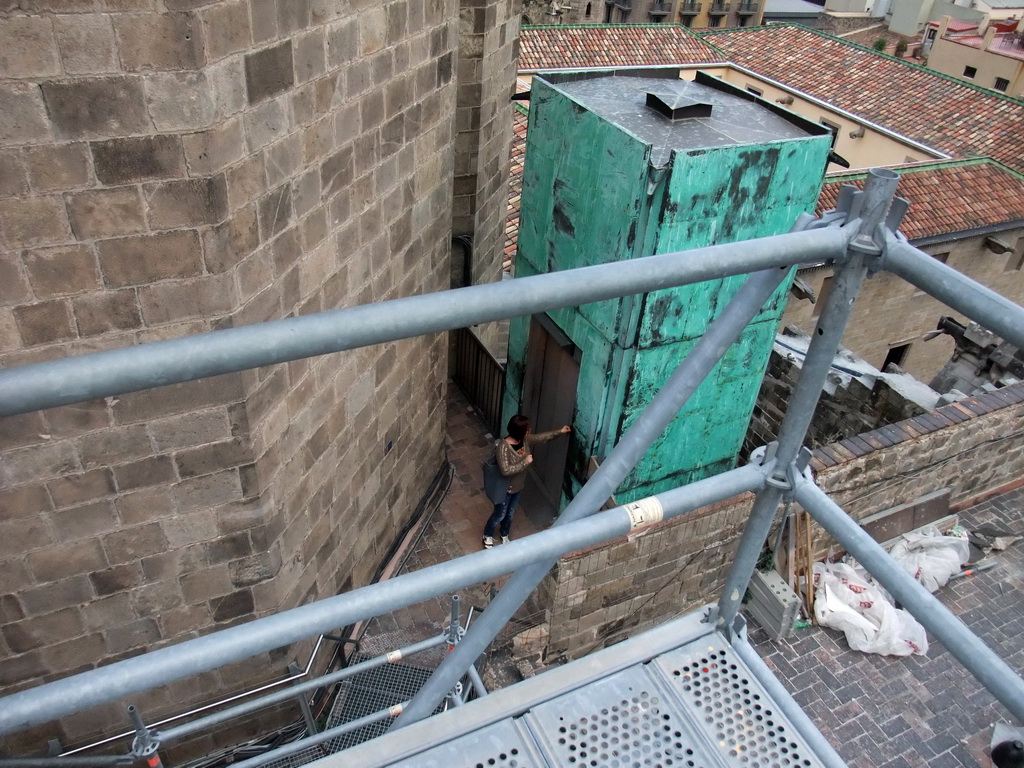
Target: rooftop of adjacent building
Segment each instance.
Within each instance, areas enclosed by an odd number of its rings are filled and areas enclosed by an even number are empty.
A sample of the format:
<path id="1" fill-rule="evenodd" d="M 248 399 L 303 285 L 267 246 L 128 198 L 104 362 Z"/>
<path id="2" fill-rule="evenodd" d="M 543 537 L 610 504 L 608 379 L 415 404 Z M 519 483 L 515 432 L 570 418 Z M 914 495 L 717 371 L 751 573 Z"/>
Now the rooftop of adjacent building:
<path id="1" fill-rule="evenodd" d="M 729 64 L 739 66 L 954 157 L 990 156 L 1016 170 L 1024 172 L 1024 100 L 1000 94 L 854 43 L 796 25 L 780 24 L 762 27 L 710 30 L 699 35 L 679 25 L 524 27 L 521 34 L 520 72 L 562 69 Z"/>

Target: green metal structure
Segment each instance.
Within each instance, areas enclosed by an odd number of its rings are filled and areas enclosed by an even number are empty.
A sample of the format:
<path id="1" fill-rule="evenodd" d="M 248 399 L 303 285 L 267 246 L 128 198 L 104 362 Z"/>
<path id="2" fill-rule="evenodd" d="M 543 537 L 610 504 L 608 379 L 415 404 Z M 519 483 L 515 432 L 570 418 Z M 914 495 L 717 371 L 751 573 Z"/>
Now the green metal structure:
<path id="1" fill-rule="evenodd" d="M 533 78 L 516 268 L 518 277 L 785 233 L 800 213 L 814 210 L 833 141 L 829 130 L 702 72 L 694 82 L 680 80 L 673 70 L 625 73 L 567 73 Z M 574 432 L 562 486 L 564 506 L 646 405 L 743 281 L 736 277 L 555 311 L 540 320 L 556 327 L 573 348 L 580 368 L 572 413 Z M 688 404 L 617 490 L 616 498 L 621 504 L 732 468 L 740 451 L 792 278 L 786 280 Z M 522 408 L 529 356 L 531 317 L 513 319 L 510 332 L 505 407 L 506 417 Z"/>

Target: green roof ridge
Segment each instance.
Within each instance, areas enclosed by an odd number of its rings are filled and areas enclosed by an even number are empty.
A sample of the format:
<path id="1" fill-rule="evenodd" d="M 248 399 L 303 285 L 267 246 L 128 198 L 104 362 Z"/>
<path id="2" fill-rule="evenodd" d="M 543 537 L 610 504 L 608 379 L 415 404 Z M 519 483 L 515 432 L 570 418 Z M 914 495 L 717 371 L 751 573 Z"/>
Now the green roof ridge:
<path id="1" fill-rule="evenodd" d="M 974 156 L 976 157 L 940 159 L 910 164 L 899 164 L 879 167 L 890 168 L 899 175 L 924 172 L 950 167 L 965 167 L 975 165 L 994 165 L 1000 170 L 1014 177 L 1024 181 L 1024 174 L 1012 169 L 996 159 L 986 156 Z M 862 170 L 846 171 L 826 175 L 824 182 L 828 184 L 863 178 L 867 176 L 870 169 L 860 169 Z"/>

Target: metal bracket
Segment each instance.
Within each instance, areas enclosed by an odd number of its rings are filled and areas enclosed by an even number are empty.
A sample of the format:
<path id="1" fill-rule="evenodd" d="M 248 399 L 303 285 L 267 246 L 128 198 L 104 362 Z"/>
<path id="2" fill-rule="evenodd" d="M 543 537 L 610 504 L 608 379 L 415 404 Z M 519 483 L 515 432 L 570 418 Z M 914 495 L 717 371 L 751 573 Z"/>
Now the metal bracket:
<path id="1" fill-rule="evenodd" d="M 127 711 L 136 731 L 136 735 L 132 743 L 131 754 L 138 758 L 150 758 L 147 762 L 151 768 L 157 768 L 162 764 L 157 754 L 160 744 L 158 733 L 149 729 L 145 724 L 135 705 L 129 705 Z"/>

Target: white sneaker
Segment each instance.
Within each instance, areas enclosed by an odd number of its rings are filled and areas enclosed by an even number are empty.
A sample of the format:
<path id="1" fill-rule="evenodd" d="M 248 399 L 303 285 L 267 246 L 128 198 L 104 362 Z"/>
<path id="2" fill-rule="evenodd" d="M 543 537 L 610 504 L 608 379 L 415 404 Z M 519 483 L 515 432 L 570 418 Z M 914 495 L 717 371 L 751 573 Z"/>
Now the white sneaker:
<path id="1" fill-rule="evenodd" d="M 488 536 L 483 536 L 483 548 L 488 549 L 493 547 L 493 541 L 492 537 Z"/>
<path id="2" fill-rule="evenodd" d="M 505 544 L 509 543 L 511 537 L 507 536 L 502 536 L 502 541 L 500 543 Z"/>

